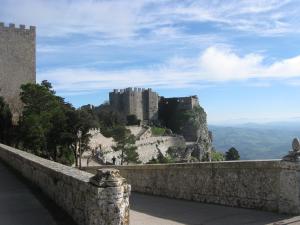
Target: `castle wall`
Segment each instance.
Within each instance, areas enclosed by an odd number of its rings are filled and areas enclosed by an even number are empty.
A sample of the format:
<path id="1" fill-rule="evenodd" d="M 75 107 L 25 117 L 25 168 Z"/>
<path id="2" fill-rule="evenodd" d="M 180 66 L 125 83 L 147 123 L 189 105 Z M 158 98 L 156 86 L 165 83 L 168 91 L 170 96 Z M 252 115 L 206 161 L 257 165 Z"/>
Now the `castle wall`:
<path id="1" fill-rule="evenodd" d="M 157 93 L 156 92 L 152 92 L 151 89 L 146 91 L 146 101 L 147 105 L 146 109 L 146 117 L 148 121 L 154 121 L 158 120 L 158 107 L 159 97 Z"/>
<path id="2" fill-rule="evenodd" d="M 182 97 L 166 98 L 162 98 L 160 102 L 162 106 L 163 105 L 168 106 L 169 103 L 172 103 L 173 106 L 176 102 L 176 110 L 190 110 L 194 108 L 194 107 L 199 105 L 198 99 L 197 96 L 190 96 L 188 97 Z"/>
<path id="3" fill-rule="evenodd" d="M 13 116 L 15 122 L 22 111 L 22 104 L 19 97 L 20 89 L 21 85 L 29 82 L 34 83 L 36 82 L 36 32 L 35 27 L 31 26 L 28 30 L 24 25 L 20 25 L 20 27 L 15 27 L 15 25 L 11 23 L 8 27 L 1 23 L 0 24 L 0 96 L 3 96 L 8 103 L 11 109 Z"/>
<path id="4" fill-rule="evenodd" d="M 145 90 L 146 89 L 137 88 L 131 89 L 133 88 L 127 88 L 120 90 L 115 90 L 109 93 L 110 105 L 116 110 L 122 113 L 127 116 L 130 115 L 136 115 L 137 119 L 142 121 L 157 120 L 158 108 L 158 100 L 159 98 L 157 93 L 153 92 L 149 89 Z"/>
<path id="5" fill-rule="evenodd" d="M 195 163 L 165 164 L 142 165 L 122 166 L 111 166 L 120 170 L 121 175 L 126 178 L 133 191 L 149 194 L 196 201 L 207 203 L 211 203 L 244 208 L 253 208 L 276 212 L 294 214 L 300 214 L 300 167 L 299 163 L 287 162 L 276 160 L 271 160 L 267 161 L 243 161 Z M 85 169 L 93 174 L 98 169 L 103 167 L 90 167 Z"/>
<path id="6" fill-rule="evenodd" d="M 130 89 L 129 94 L 130 92 L 130 106 L 129 104 L 130 110 L 130 115 L 136 115 L 137 119 L 138 119 L 142 121 L 144 120 L 143 113 L 143 101 L 142 92 L 139 92 L 138 89 L 134 88 L 136 89 Z"/>

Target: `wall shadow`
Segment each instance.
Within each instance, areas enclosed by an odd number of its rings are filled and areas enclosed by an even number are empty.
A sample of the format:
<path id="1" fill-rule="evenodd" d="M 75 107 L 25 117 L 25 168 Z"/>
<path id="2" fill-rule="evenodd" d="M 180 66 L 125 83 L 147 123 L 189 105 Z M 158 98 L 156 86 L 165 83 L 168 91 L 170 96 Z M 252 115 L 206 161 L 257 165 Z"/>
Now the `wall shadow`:
<path id="1" fill-rule="evenodd" d="M 251 224 L 260 225 L 273 224 L 275 225 L 300 224 L 300 216 L 293 216 L 278 214 L 270 212 L 261 211 L 250 209 L 245 209 L 202 203 L 183 200 L 172 199 L 163 197 L 152 196 L 133 192 L 130 199 L 130 204 L 131 210 L 156 217 L 173 221 L 179 223 L 193 225 L 242 225 Z M 151 221 L 148 222 L 143 225 L 151 224 Z M 133 220 L 132 223 L 137 224 Z"/>

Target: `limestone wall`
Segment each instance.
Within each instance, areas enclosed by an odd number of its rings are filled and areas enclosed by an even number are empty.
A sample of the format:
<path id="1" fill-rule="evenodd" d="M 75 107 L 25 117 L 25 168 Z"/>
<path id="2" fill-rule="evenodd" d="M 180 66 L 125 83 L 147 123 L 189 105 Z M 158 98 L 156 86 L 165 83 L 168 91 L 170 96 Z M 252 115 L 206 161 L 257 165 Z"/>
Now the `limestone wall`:
<path id="1" fill-rule="evenodd" d="M 22 106 L 21 102 L 19 98 L 20 89 L 20 85 L 31 82 L 31 83 L 35 83 L 36 79 L 36 56 L 35 58 L 36 32 L 35 27 L 31 27 L 27 28 L 23 25 L 16 27 L 13 23 L 7 26 L 0 22 L 0 96 L 3 96 L 9 104 L 13 114 L 14 121 L 16 121 L 18 117 L 22 110 Z"/>
<path id="2" fill-rule="evenodd" d="M 0 160 L 4 161 L 30 181 L 36 185 L 47 195 L 52 199 L 71 216 L 78 225 L 125 225 L 129 224 L 129 198 L 130 186 L 128 186 L 124 178 L 120 177 L 117 170 L 100 170 L 96 176 L 89 173 L 85 172 L 47 160 L 19 150 L 0 144 Z"/>
<path id="3" fill-rule="evenodd" d="M 198 201 L 208 203 L 213 203 L 236 207 L 253 208 L 283 213 L 300 214 L 300 165 L 296 163 L 285 162 L 277 160 L 271 161 L 249 161 L 227 162 L 200 163 L 180 164 L 165 164 L 149 165 L 127 166 L 120 166 L 116 167 L 132 186 L 132 191 L 175 198 Z M 89 172 L 93 172 L 96 168 L 89 168 Z"/>

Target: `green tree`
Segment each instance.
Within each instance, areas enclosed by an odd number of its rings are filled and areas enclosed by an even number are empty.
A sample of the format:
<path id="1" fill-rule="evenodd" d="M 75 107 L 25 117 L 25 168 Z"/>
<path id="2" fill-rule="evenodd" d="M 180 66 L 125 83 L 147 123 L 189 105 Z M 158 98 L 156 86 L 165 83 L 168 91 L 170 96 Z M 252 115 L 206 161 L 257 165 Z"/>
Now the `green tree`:
<path id="1" fill-rule="evenodd" d="M 232 147 L 225 153 L 225 157 L 227 161 L 234 160 L 239 160 L 240 158 L 239 152 L 233 147 Z"/>
<path id="2" fill-rule="evenodd" d="M 115 127 L 111 130 L 111 135 L 117 143 L 115 144 L 117 145 L 112 148 L 116 151 L 121 151 L 120 160 L 121 158 L 121 164 L 122 166 L 124 162 L 131 163 L 129 162 L 135 163 L 139 163 L 138 158 L 139 157 L 137 152 L 136 151 L 137 147 L 135 145 L 135 140 L 136 142 L 134 135 L 131 134 L 130 130 L 126 129 L 125 126 L 120 125 Z"/>
<path id="3" fill-rule="evenodd" d="M 94 128 L 98 128 L 98 125 L 91 111 L 87 110 L 83 108 L 81 108 L 77 110 L 78 115 L 77 126 L 78 148 L 78 153 L 76 154 L 80 157 L 78 157 L 78 164 L 81 169 L 81 165 L 82 155 L 85 151 L 90 150 L 89 143 L 91 136 L 90 132 L 89 134 L 90 129 Z"/>
<path id="4" fill-rule="evenodd" d="M 21 140 L 23 148 L 34 153 L 34 154 L 51 159 L 56 160 L 56 143 L 58 142 L 59 136 L 57 130 L 60 130 L 63 125 L 64 116 L 63 113 L 63 99 L 55 95 L 49 82 L 43 81 L 42 84 L 26 84 L 21 86 L 21 99 L 25 105 L 24 107 L 23 114 L 19 122 L 19 137 Z"/>
<path id="5" fill-rule="evenodd" d="M 120 113 L 113 110 L 109 103 L 105 103 L 97 107 L 96 107 L 93 109 L 98 119 L 99 124 L 103 135 L 111 137 L 111 131 L 114 127 L 121 126 L 125 126 L 127 121 L 126 122 L 126 118 Z"/>
<path id="6" fill-rule="evenodd" d="M 168 154 L 167 153 L 165 157 L 163 154 L 159 153 L 158 153 L 157 157 L 155 159 L 154 157 L 147 162 L 147 164 L 163 164 L 174 163 L 177 161 Z"/>
<path id="7" fill-rule="evenodd" d="M 132 163 L 141 163 L 139 159 L 139 155 L 136 150 L 137 150 L 137 147 L 135 145 L 129 144 L 131 145 L 125 146 L 124 153 L 124 162 L 127 162 L 127 164 Z"/>
<path id="8" fill-rule="evenodd" d="M 224 154 L 221 152 L 217 152 L 219 151 L 212 150 L 211 153 L 211 161 L 224 161 L 225 159 Z"/>
<path id="9" fill-rule="evenodd" d="M 94 121 L 90 113 L 85 109 L 80 109 L 76 110 L 71 104 L 65 102 L 63 98 L 56 96 L 50 83 L 44 80 L 41 84 L 30 84 L 22 85 L 21 99 L 25 105 L 22 117 L 20 118 L 18 135 L 24 150 L 33 152 L 35 154 L 55 161 L 67 164 L 72 164 L 75 158 L 75 165 L 78 166 L 78 160 L 81 164 L 81 156 L 84 151 L 88 149 L 88 143 L 90 138 L 89 131 L 91 128 L 95 126 Z M 81 134 L 79 138 L 78 134 L 79 130 Z"/>
<path id="10" fill-rule="evenodd" d="M 12 114 L 8 105 L 4 100 L 4 98 L 0 96 L 0 143 L 8 144 L 8 145 L 12 143 L 12 133 L 13 129 L 12 118 Z"/>

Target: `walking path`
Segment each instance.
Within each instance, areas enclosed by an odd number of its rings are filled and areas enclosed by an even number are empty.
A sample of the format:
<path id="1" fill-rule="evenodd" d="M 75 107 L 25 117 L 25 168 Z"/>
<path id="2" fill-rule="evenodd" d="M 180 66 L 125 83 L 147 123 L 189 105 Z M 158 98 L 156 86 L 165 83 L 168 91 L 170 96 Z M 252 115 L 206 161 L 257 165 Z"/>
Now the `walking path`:
<path id="1" fill-rule="evenodd" d="M 210 204 L 206 204 L 182 200 L 178 200 L 132 193 L 131 198 L 131 213 L 130 217 L 131 225 L 179 225 L 183 224 L 196 225 L 264 225 L 268 224 L 281 225 L 300 225 L 300 216 L 295 217 L 267 212 L 247 209 L 235 208 Z"/>
<path id="2" fill-rule="evenodd" d="M 47 198 L 43 195 L 35 188 L 18 175 L 17 175 L 9 168 L 0 161 L 0 225 L 74 225 L 74 222 L 54 204 L 51 200 Z"/>

